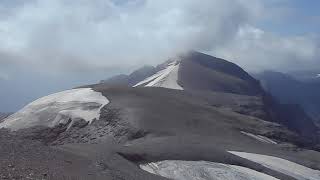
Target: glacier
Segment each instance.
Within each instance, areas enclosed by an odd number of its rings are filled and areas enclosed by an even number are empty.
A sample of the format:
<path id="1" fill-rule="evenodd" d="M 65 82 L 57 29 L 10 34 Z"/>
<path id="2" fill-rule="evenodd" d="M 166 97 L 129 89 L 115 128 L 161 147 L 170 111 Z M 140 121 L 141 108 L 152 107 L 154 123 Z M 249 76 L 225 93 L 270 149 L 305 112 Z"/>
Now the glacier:
<path id="1" fill-rule="evenodd" d="M 166 160 L 164 161 L 156 162 L 145 164 L 140 165 L 140 168 L 148 172 L 153 174 L 162 176 L 170 179 L 179 180 L 227 180 L 225 179 L 232 180 L 279 180 L 276 178 L 263 173 L 258 172 L 254 170 L 244 167 L 219 163 L 203 161 L 192 161 L 170 160 Z"/>
<path id="2" fill-rule="evenodd" d="M 145 79 L 133 86 L 134 87 L 142 86 L 147 87 L 161 87 L 170 89 L 183 90 L 183 89 L 178 83 L 178 74 L 180 63 L 179 61 L 174 61 L 170 63 L 169 63 L 166 68 Z"/>
<path id="3" fill-rule="evenodd" d="M 29 104 L 22 109 L 16 113 L 8 117 L 0 124 L 0 128 L 7 128 L 13 130 L 17 130 L 31 127 L 36 126 L 40 126 L 53 127 L 61 123 L 65 123 L 71 120 L 70 126 L 73 121 L 80 118 L 91 123 L 95 119 L 99 119 L 100 115 L 100 111 L 102 107 L 109 103 L 109 100 L 100 93 L 95 91 L 90 88 L 80 88 L 76 89 L 73 89 L 60 92 L 43 97 Z"/>
<path id="4" fill-rule="evenodd" d="M 282 173 L 295 178 L 299 180 L 319 180 L 320 178 L 320 171 L 309 168 L 293 162 L 280 158 L 272 156 L 258 154 L 252 153 L 242 152 L 232 151 L 228 151 L 231 153 L 238 156 L 249 160 L 260 164 L 268 168 Z"/>
<path id="5" fill-rule="evenodd" d="M 241 133 L 246 135 L 259 141 L 264 143 L 273 144 L 278 144 L 278 143 L 267 137 L 261 135 L 257 135 L 247 132 L 241 131 Z"/>

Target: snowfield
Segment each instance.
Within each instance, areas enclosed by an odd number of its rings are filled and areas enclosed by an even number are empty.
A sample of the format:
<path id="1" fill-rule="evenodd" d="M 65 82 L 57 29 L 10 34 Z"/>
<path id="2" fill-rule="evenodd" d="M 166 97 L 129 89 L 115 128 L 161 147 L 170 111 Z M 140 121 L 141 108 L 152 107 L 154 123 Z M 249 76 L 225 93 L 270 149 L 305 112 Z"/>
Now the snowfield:
<path id="1" fill-rule="evenodd" d="M 266 136 L 257 135 L 250 133 L 242 131 L 241 132 L 241 133 L 253 138 L 261 142 L 266 143 L 272 144 L 276 144 L 278 143 L 274 141 L 269 138 L 265 137 Z"/>
<path id="2" fill-rule="evenodd" d="M 283 159 L 271 156 L 243 152 L 229 151 L 231 153 L 238 156 L 249 160 L 260 164 L 268 168 L 282 173 L 295 178 L 299 180 L 320 180 L 320 171 L 309 168 L 290 161 Z"/>
<path id="3" fill-rule="evenodd" d="M 146 87 L 161 87 L 171 89 L 183 90 L 183 88 L 177 83 L 178 79 L 178 72 L 180 63 L 178 61 L 174 61 L 174 62 L 169 63 L 167 67 L 164 69 L 149 77 L 133 86 L 134 87 L 142 86 L 142 85 Z"/>
<path id="4" fill-rule="evenodd" d="M 0 123 L 0 128 L 8 128 L 12 130 L 16 130 L 36 126 L 38 125 L 52 127 L 60 123 L 66 123 L 70 119 L 73 121 L 80 118 L 86 121 L 91 122 L 95 119 L 99 119 L 100 115 L 100 111 L 102 107 L 109 103 L 109 100 L 100 93 L 95 91 L 90 88 L 81 88 L 77 89 L 73 89 L 64 91 L 46 96 L 39 99 L 29 104 L 22 109 L 16 113 L 6 118 L 4 122 Z"/>
<path id="5" fill-rule="evenodd" d="M 141 165 L 140 164 L 140 168 L 144 170 L 153 174 L 159 175 L 170 179 L 179 180 L 279 180 L 273 177 L 256 171 L 251 169 L 239 166 L 211 162 L 201 161 L 185 161 L 171 160 L 163 161 Z"/>

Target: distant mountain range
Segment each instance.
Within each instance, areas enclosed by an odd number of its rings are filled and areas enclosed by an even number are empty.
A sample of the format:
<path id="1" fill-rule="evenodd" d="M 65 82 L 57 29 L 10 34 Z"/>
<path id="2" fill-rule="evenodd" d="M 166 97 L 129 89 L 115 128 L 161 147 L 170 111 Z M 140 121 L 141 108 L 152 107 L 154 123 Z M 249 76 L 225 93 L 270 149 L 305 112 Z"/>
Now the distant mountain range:
<path id="1" fill-rule="evenodd" d="M 297 76 L 295 76 L 283 73 L 270 71 L 265 71 L 265 72 L 253 75 L 260 80 L 265 90 L 270 93 L 278 100 L 282 103 L 287 104 L 294 104 L 303 108 L 305 112 L 309 115 L 318 126 L 320 126 L 320 77 L 318 81 L 315 73 L 310 73 L 308 77 L 306 74 L 308 73 L 295 73 L 298 74 L 305 74 L 301 78 L 297 79 Z M 314 74 L 312 77 L 310 74 Z"/>
<path id="2" fill-rule="evenodd" d="M 282 73 L 288 75 L 297 80 L 301 82 L 307 82 L 320 83 L 320 68 L 317 69 L 319 70 L 303 70 L 289 71 L 290 72 Z M 316 66 L 315 68 L 317 68 Z"/>
<path id="3" fill-rule="evenodd" d="M 318 128 L 300 106 L 279 102 L 272 91 L 266 91 L 257 80 L 246 72 L 236 64 L 198 52 L 193 51 L 184 55 L 174 57 L 155 67 L 146 66 L 128 75 L 119 75 L 92 85 L 88 85 L 49 95 L 32 102 L 0 124 L 0 155 L 0 174 L 9 179 L 16 177 L 26 177 L 36 179 L 125 179 L 129 180 L 192 179 L 244 180 L 287 179 L 320 179 L 320 152 Z"/>

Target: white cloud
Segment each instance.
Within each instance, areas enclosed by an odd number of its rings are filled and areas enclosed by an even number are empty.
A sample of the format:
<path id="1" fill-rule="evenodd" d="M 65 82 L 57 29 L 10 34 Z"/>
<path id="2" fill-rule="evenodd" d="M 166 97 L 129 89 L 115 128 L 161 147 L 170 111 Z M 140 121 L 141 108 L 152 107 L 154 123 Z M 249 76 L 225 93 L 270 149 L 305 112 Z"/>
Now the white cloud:
<path id="1" fill-rule="evenodd" d="M 87 1 L 83 0 L 75 2 L 64 0 L 38 0 L 14 9 L 15 11 L 12 15 L 0 21 L 0 48 L 4 51 L 22 55 L 21 63 L 61 68 L 70 62 L 84 68 L 92 68 L 134 65 L 139 62 L 144 63 L 154 63 L 178 52 L 193 49 L 207 50 L 226 42 L 234 36 L 241 25 L 248 22 L 252 16 L 249 5 L 239 0 L 204 0 L 200 2 L 192 0 L 176 0 L 146 1 L 138 0 L 132 3 L 117 5 L 108 0 Z"/>
<path id="2" fill-rule="evenodd" d="M 280 37 L 271 33 L 265 32 L 263 30 L 250 26 L 245 26 L 240 28 L 234 40 L 226 46 L 216 49 L 215 52 L 223 58 L 230 59 L 252 71 L 257 71 L 266 69 L 270 69 L 282 71 L 309 69 L 314 69 L 319 62 L 320 50 L 319 42 L 316 37 L 306 36 L 292 36 Z"/>
<path id="3" fill-rule="evenodd" d="M 163 60 L 168 57 L 190 49 L 212 52 L 212 55 L 217 55 L 229 58 L 249 69 L 260 68 L 258 69 L 284 67 L 289 62 L 314 62 L 314 58 L 318 57 L 319 44 L 310 37 L 278 37 L 253 26 L 263 18 L 269 9 L 262 0 L 144 0 L 125 1 L 103 0 L 90 1 L 84 0 L 75 1 L 63 0 L 34 0 L 24 4 L 16 0 L 16 4 L 0 15 L 0 52 L 11 60 L 0 58 L 0 65 L 14 63 L 14 65 L 29 66 L 35 70 L 84 71 L 98 71 L 123 67 L 127 68 L 144 64 L 154 64 Z"/>

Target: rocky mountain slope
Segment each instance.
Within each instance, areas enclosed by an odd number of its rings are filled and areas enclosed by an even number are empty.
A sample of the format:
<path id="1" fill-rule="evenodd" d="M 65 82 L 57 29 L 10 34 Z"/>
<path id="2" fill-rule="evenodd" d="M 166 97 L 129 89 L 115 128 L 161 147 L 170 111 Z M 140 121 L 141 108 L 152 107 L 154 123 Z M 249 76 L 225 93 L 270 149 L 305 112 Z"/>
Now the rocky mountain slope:
<path id="1" fill-rule="evenodd" d="M 103 80 L 99 83 L 105 84 L 118 85 L 124 85 L 133 86 L 138 82 L 145 78 L 154 74 L 157 72 L 157 68 L 156 68 L 152 66 L 145 66 L 135 71 L 129 75 L 121 74 L 105 80 Z"/>
<path id="2" fill-rule="evenodd" d="M 227 108 L 232 108 L 238 112 L 243 114 L 250 115 L 269 121 L 280 123 L 304 136 L 308 138 L 312 138 L 318 135 L 318 129 L 314 123 L 304 111 L 297 106 L 290 105 L 290 103 L 283 104 L 272 97 L 262 89 L 260 82 L 255 79 L 237 65 L 222 59 L 217 58 L 194 51 L 172 59 L 154 68 L 155 74 L 148 76 L 141 76 L 130 83 L 121 85 L 139 87 L 162 87 L 172 89 L 184 90 L 198 95 L 204 94 L 200 96 L 211 100 L 212 105 L 221 106 Z M 107 84 L 114 84 L 114 77 L 109 80 L 103 82 Z M 133 73 L 141 72 L 143 68 Z M 153 68 L 147 68 L 149 72 Z M 232 105 L 229 100 L 233 99 Z M 147 73 L 139 73 L 147 75 Z"/>
<path id="3" fill-rule="evenodd" d="M 193 52 L 178 59 L 175 58 L 156 67 L 154 73 L 145 73 L 141 69 L 139 77 L 129 82 L 130 76 L 123 76 L 125 80 L 119 83 L 114 79 L 93 85 L 89 85 L 47 96 L 30 104 L 0 124 L 8 129 L 0 129 L 0 174 L 2 179 L 21 179 L 25 178 L 42 179 L 154 179 L 197 179 L 206 180 L 214 178 L 219 179 L 246 179 L 320 179 L 320 154 L 315 141 L 310 141 L 310 134 L 303 134 L 296 126 L 292 127 L 284 123 L 290 121 L 277 119 L 282 116 L 274 110 L 276 103 L 266 95 L 257 81 L 235 64 L 196 52 Z"/>
<path id="4" fill-rule="evenodd" d="M 0 111 L 0 122 L 1 122 L 6 118 L 12 114 L 13 113 L 1 113 Z"/>
<path id="5" fill-rule="evenodd" d="M 263 92 L 258 81 L 253 78 L 246 72 L 238 66 L 230 62 L 201 53 L 193 51 L 191 52 L 171 59 L 166 62 L 155 67 L 150 67 L 150 66 L 141 68 L 129 75 L 119 75 L 100 82 L 103 84 L 120 85 L 124 85 L 132 87 L 143 86 L 164 87 L 172 89 L 177 89 L 169 86 L 169 81 L 172 81 L 171 84 L 176 83 L 179 89 L 202 91 L 209 91 L 231 93 L 245 95 L 261 95 Z M 172 79 L 176 78 L 176 82 Z"/>
<path id="6" fill-rule="evenodd" d="M 197 52 L 192 52 L 188 54 L 181 57 L 181 66 L 179 70 L 179 78 L 178 83 L 187 90 L 195 90 L 221 92 L 227 93 L 231 93 L 243 95 L 259 95 L 263 94 L 263 92 L 258 81 L 251 77 L 250 75 L 237 65 L 222 59 L 217 58 L 204 54 Z"/>

